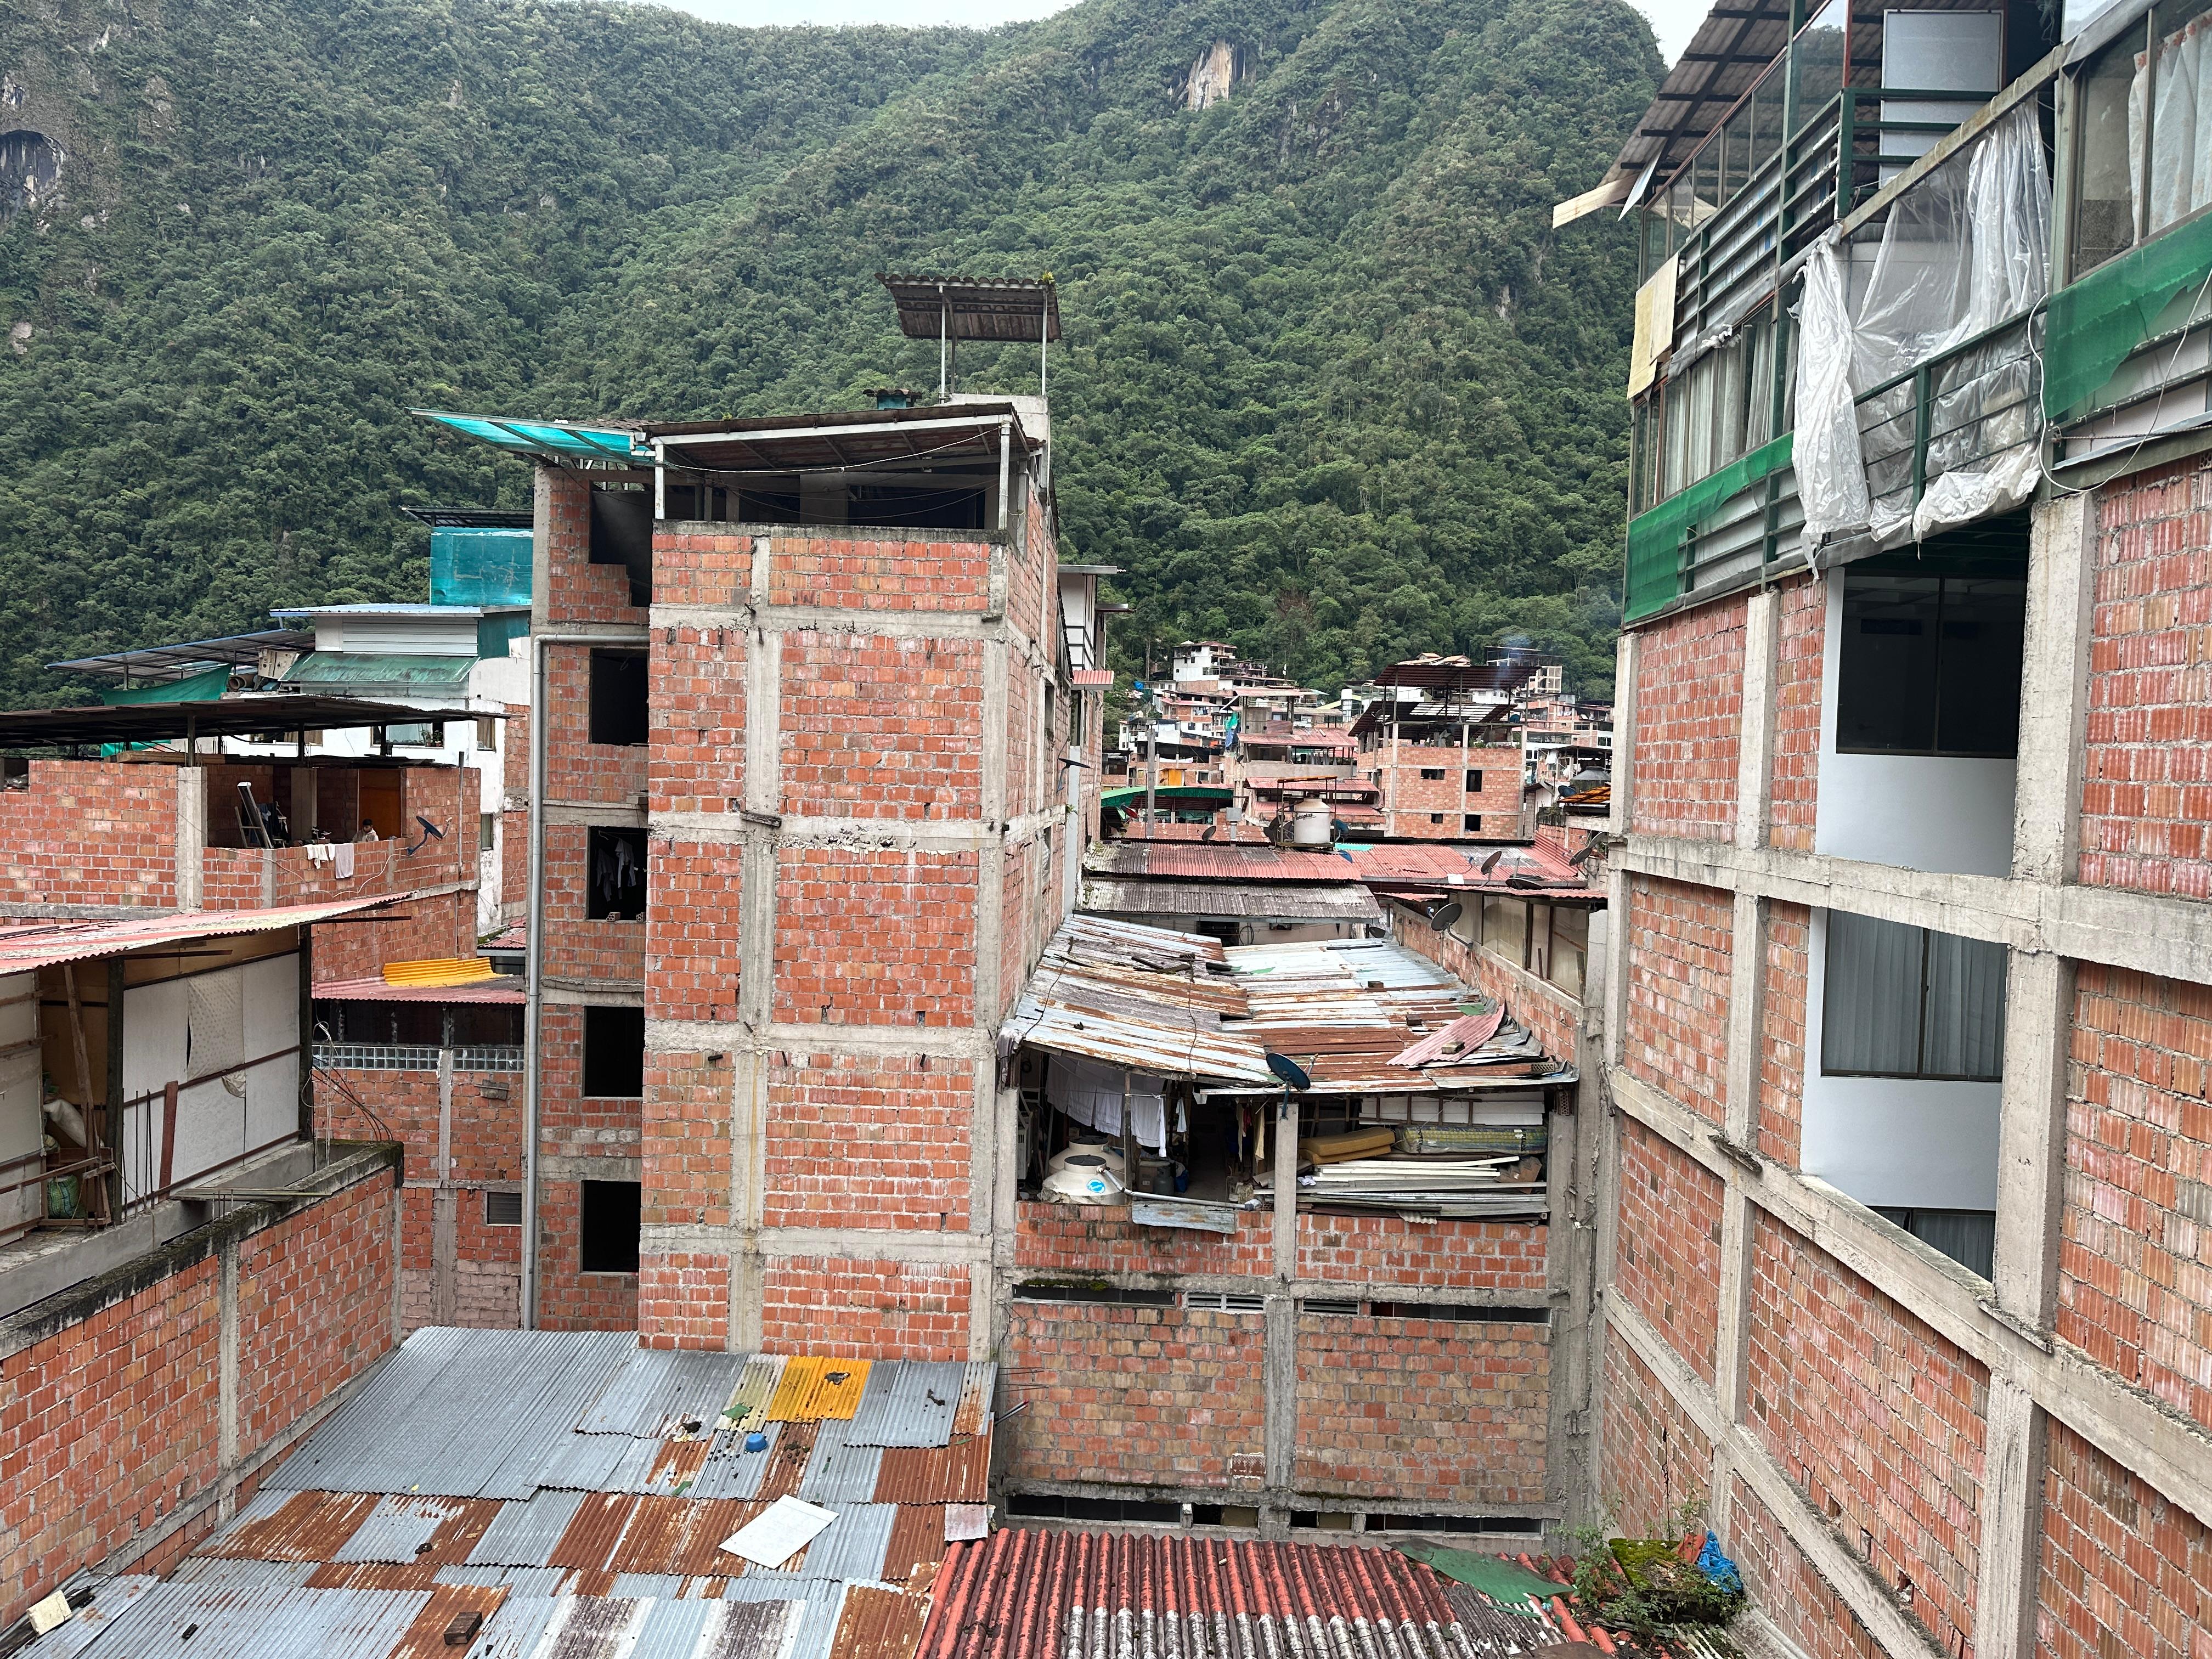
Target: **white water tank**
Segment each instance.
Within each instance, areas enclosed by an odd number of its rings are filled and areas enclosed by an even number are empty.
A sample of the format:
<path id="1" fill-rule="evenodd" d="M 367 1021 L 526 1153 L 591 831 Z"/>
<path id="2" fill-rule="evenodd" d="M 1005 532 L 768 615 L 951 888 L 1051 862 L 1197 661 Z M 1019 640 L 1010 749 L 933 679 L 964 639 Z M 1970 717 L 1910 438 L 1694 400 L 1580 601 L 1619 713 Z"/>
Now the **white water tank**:
<path id="1" fill-rule="evenodd" d="M 1333 843 L 1333 808 L 1324 800 L 1308 799 L 1297 802 L 1293 811 L 1291 842 L 1292 847 L 1327 848 Z"/>

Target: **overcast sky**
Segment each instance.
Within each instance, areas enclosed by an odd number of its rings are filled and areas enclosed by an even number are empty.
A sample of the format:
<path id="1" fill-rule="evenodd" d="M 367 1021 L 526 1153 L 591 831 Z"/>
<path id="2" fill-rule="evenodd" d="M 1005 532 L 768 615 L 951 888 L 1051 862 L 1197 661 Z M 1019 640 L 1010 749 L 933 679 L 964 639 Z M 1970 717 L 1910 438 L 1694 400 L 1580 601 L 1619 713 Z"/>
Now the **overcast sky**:
<path id="1" fill-rule="evenodd" d="M 1062 9 L 1071 0 L 662 0 L 681 9 L 716 21 L 744 25 L 814 24 L 825 25 L 883 23 L 913 26 L 946 23 L 980 27 L 1042 16 Z M 1632 0 L 1652 21 L 1662 54 L 1671 64 L 1714 0 Z"/>

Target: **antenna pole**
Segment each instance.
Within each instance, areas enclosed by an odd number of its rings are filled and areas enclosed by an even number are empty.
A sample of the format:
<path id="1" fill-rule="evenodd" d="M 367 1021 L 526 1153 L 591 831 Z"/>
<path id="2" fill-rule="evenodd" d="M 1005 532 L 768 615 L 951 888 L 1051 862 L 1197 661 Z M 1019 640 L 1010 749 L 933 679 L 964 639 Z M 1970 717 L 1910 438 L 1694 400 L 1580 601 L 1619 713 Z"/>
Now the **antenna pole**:
<path id="1" fill-rule="evenodd" d="M 950 339 L 949 326 L 950 307 L 944 289 L 940 283 L 940 373 L 939 399 L 942 404 L 949 394 L 949 349 Z"/>
<path id="2" fill-rule="evenodd" d="M 1147 750 L 1146 811 L 1146 838 L 1151 840 L 1155 819 L 1155 793 L 1158 770 L 1157 759 L 1158 694 L 1153 672 L 1152 647 L 1148 642 L 1146 663 L 1146 699 L 1151 709 L 1146 718 Z"/>

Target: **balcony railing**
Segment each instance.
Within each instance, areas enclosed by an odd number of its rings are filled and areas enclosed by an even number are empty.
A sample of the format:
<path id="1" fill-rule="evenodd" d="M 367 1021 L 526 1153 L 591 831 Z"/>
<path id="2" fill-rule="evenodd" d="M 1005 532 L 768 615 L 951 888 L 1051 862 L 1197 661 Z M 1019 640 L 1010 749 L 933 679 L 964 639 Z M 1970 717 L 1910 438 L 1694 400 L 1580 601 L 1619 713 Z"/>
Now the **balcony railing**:
<path id="1" fill-rule="evenodd" d="M 1948 475 L 1961 477 L 2039 441 L 2042 429 L 2040 339 L 2043 319 L 2039 312 L 2009 319 L 1873 388 L 1856 398 L 1863 455 L 1876 528 L 1912 518 L 1925 499 L 1930 483 Z M 2033 465 L 2032 451 L 2022 464 Z"/>

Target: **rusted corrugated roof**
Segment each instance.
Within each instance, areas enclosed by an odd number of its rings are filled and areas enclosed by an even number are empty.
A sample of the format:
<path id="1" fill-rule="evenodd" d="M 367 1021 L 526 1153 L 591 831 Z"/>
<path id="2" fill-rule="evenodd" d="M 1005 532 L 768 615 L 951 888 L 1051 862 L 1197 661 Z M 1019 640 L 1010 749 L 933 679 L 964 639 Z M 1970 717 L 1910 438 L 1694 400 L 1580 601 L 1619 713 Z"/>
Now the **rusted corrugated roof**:
<path id="1" fill-rule="evenodd" d="M 918 1571 L 933 1572 L 945 1552 L 944 1506 L 908 1503 L 898 1504 L 882 1564 L 882 1576 L 886 1581 L 904 1583 Z"/>
<path id="2" fill-rule="evenodd" d="M 953 1436 L 974 1436 L 985 1431 L 992 1412 L 997 1367 L 994 1362 L 969 1362 L 965 1369 L 960 1401 L 952 1424 Z"/>
<path id="3" fill-rule="evenodd" d="M 453 987 L 433 987 L 386 984 L 380 977 L 325 981 L 314 985 L 312 994 L 318 1000 L 369 1001 L 449 1004 L 520 1004 L 525 999 L 525 981 L 520 976 L 508 975 Z"/>
<path id="4" fill-rule="evenodd" d="M 264 1516 L 252 1516 L 204 1547 L 203 1553 L 213 1556 L 282 1561 L 322 1562 L 331 1560 L 380 1501 L 378 1495 L 304 1492 L 287 1495 L 271 1504 Z"/>
<path id="5" fill-rule="evenodd" d="M 988 1435 L 969 1439 L 957 1438 L 943 1448 L 898 1448 L 884 1450 L 873 1494 L 875 1502 L 932 1505 L 984 1501 L 988 1495 L 990 1440 Z"/>
<path id="6" fill-rule="evenodd" d="M 830 1650 L 830 1659 L 908 1659 L 915 1652 L 930 1606 L 928 1596 L 856 1584 L 847 1592 L 842 1611 Z"/>
<path id="7" fill-rule="evenodd" d="M 588 1571 L 607 1569 L 623 1535 L 641 1504 L 651 1500 L 627 1493 L 594 1492 L 587 1495 L 547 1559 L 547 1565 Z"/>
<path id="8" fill-rule="evenodd" d="M 488 1624 L 508 1596 L 507 1588 L 441 1584 L 433 1589 L 430 1598 L 389 1655 L 389 1659 L 447 1659 L 456 1650 L 447 1644 L 446 1632 L 456 1616 L 474 1613 Z"/>
<path id="9" fill-rule="evenodd" d="M 1182 915 L 1249 919 L 1323 920 L 1358 922 L 1381 920 L 1382 911 L 1367 888 L 1358 882 L 1282 884 L 1241 881 L 1176 882 L 1093 875 L 1083 882 L 1080 903 L 1085 911 L 1134 916 L 1170 917 Z"/>
<path id="10" fill-rule="evenodd" d="M 743 1570 L 742 1559 L 718 1550 L 718 1544 L 760 1513 L 765 1505 L 743 1500 L 692 1500 L 681 1497 L 638 1497 L 626 1528 L 605 1565 L 618 1572 L 653 1572 L 690 1574 L 732 1574 Z"/>
<path id="11" fill-rule="evenodd" d="M 411 899 L 410 893 L 252 910 L 197 910 L 116 921 L 59 921 L 25 925 L 0 931 L 0 975 L 212 938 L 245 935 L 307 925 Z"/>

